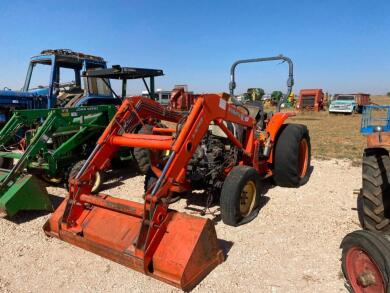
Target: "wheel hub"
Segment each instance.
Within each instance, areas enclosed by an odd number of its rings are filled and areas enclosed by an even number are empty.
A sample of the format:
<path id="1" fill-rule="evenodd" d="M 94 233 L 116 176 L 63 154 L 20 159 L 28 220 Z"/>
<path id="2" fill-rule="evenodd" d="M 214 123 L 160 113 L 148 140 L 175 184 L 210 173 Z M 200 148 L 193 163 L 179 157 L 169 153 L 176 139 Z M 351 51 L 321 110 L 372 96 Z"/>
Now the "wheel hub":
<path id="1" fill-rule="evenodd" d="M 378 293 L 385 292 L 385 285 L 383 277 L 381 272 L 376 264 L 367 253 L 360 248 L 356 247 L 352 247 L 347 253 L 346 258 L 346 271 L 349 282 L 355 293 Z"/>
<path id="2" fill-rule="evenodd" d="M 241 193 L 240 200 L 240 212 L 243 217 L 248 216 L 252 210 L 254 206 L 256 194 L 256 186 L 254 182 L 252 181 L 248 181 L 244 187 Z"/>
<path id="3" fill-rule="evenodd" d="M 365 288 L 376 284 L 375 276 L 373 272 L 371 271 L 364 271 L 364 272 L 360 274 L 357 278 L 357 282 L 362 286 Z"/>

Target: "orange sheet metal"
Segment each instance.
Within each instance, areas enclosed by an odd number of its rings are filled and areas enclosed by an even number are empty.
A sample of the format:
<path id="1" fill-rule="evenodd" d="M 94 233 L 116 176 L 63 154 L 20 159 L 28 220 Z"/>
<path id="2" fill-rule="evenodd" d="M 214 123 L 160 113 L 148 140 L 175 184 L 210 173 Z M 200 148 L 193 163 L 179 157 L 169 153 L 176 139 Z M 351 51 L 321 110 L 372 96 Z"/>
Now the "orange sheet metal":
<path id="1" fill-rule="evenodd" d="M 368 148 L 381 147 L 390 147 L 390 133 L 386 132 L 375 132 L 377 133 L 373 133 L 367 136 L 367 146 Z"/>

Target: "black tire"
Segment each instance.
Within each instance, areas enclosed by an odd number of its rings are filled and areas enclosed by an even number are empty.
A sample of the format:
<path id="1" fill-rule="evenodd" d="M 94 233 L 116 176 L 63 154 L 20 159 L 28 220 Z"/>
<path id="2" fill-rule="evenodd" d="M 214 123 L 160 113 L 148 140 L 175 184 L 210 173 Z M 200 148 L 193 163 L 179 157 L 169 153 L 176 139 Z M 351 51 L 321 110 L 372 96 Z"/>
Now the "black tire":
<path id="1" fill-rule="evenodd" d="M 133 154 L 138 166 L 138 167 L 142 174 L 147 174 L 149 169 L 150 169 L 151 164 L 150 155 L 150 151 L 149 149 L 141 148 L 134 148 L 133 150 Z M 153 125 L 144 124 L 138 132 L 140 134 L 151 134 L 153 129 Z"/>
<path id="2" fill-rule="evenodd" d="M 151 188 L 152 188 L 157 181 L 158 179 L 154 173 L 150 168 L 145 176 L 144 185 L 144 190 L 145 194 Z M 181 199 L 182 195 L 183 194 L 177 193 L 172 193 L 170 197 L 168 198 L 167 199 L 167 203 L 170 204 L 174 203 Z"/>
<path id="3" fill-rule="evenodd" d="M 362 292 L 366 292 L 365 290 L 370 289 L 374 292 L 375 287 L 369 288 L 371 286 L 375 286 L 375 284 L 362 284 L 362 280 L 357 277 L 367 273 L 373 273 L 368 269 L 367 262 L 375 264 L 381 275 L 380 280 L 376 277 L 374 282 L 382 283 L 385 288 L 384 292 L 390 292 L 389 288 L 390 270 L 390 242 L 381 234 L 369 231 L 360 230 L 347 234 L 342 241 L 340 247 L 342 250 L 341 266 L 346 282 L 346 288 L 351 292 L 359 293 Z M 352 256 L 353 250 L 359 254 L 359 258 L 357 259 Z M 362 254 L 369 257 L 362 263 Z"/>
<path id="4" fill-rule="evenodd" d="M 93 186 L 91 192 L 92 193 L 94 194 L 99 192 L 104 182 L 104 172 L 97 171 L 95 175 L 94 185 Z M 86 162 L 86 160 L 81 160 L 74 164 L 72 168 L 70 170 L 68 178 L 68 183 L 70 179 L 76 177 L 78 173 Z M 67 189 L 69 189 L 69 182 L 67 185 Z"/>
<path id="5" fill-rule="evenodd" d="M 309 132 L 305 125 L 297 124 L 284 124 L 282 127 L 276 139 L 274 154 L 273 179 L 278 186 L 285 187 L 298 187 L 307 183 L 309 179 L 310 173 L 311 152 L 311 148 Z M 300 176 L 301 171 L 300 168 L 300 142 L 304 139 L 306 140 L 308 149 L 308 157 L 306 171 L 304 175 Z"/>
<path id="6" fill-rule="evenodd" d="M 238 226 L 249 222 L 257 216 L 260 207 L 261 189 L 261 182 L 259 174 L 254 168 L 247 166 L 235 166 L 227 176 L 223 184 L 220 199 L 221 217 L 223 222 L 227 225 L 234 226 Z M 255 187 L 254 193 L 245 214 L 241 210 L 241 201 L 244 188 L 248 184 Z"/>
<path id="7" fill-rule="evenodd" d="M 9 158 L 1 157 L 0 160 L 0 168 L 7 169 L 11 169 L 13 165 L 14 160 L 12 159 L 14 158 Z"/>
<path id="8" fill-rule="evenodd" d="M 153 171 L 149 168 L 145 176 L 144 185 L 144 189 L 145 193 L 157 182 L 157 178 Z"/>
<path id="9" fill-rule="evenodd" d="M 389 154 L 385 149 L 379 148 L 373 149 L 366 149 L 363 156 L 362 173 L 362 188 L 358 204 L 358 213 L 360 222 L 363 228 L 370 231 L 382 232 L 389 234 L 390 232 L 390 186 L 389 182 L 390 174 L 390 161 Z"/>

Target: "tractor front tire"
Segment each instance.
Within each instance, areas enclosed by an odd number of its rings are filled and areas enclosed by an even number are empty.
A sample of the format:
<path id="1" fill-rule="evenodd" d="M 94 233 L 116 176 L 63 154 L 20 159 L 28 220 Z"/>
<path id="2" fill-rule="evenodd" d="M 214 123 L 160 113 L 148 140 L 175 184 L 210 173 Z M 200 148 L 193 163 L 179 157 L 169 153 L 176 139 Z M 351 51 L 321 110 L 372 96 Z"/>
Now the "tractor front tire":
<path id="1" fill-rule="evenodd" d="M 254 168 L 247 166 L 235 166 L 227 176 L 223 184 L 220 199 L 221 217 L 223 222 L 227 225 L 234 226 L 238 226 L 249 222 L 256 217 L 260 209 L 261 187 L 261 182 L 259 174 Z"/>
<path id="2" fill-rule="evenodd" d="M 359 230 L 360 231 L 355 231 L 345 236 L 340 246 L 342 250 L 341 266 L 345 281 L 346 288 L 351 292 L 357 293 L 370 292 L 389 292 L 390 266 L 390 243 L 383 235 L 369 231 Z"/>
<path id="3" fill-rule="evenodd" d="M 283 187 L 298 187 L 307 183 L 310 175 L 311 149 L 309 131 L 305 125 L 297 124 L 284 124 L 280 130 L 276 140 L 274 152 L 274 157 L 273 178 L 276 184 L 277 185 Z"/>
<path id="4" fill-rule="evenodd" d="M 150 155 L 150 150 L 146 148 L 134 148 L 133 150 L 133 154 L 138 166 L 138 167 L 142 174 L 147 174 L 149 169 L 150 169 L 151 164 Z M 152 134 L 153 129 L 153 125 L 146 124 L 141 127 L 141 128 L 138 132 L 138 134 Z"/>
<path id="5" fill-rule="evenodd" d="M 390 185 L 389 181 L 390 177 L 390 161 L 389 154 L 385 149 L 379 148 L 374 148 L 372 149 L 366 149 L 363 156 L 362 173 L 362 187 L 361 192 L 358 197 L 358 213 L 360 222 L 363 228 L 372 231 L 390 233 Z"/>
<path id="6" fill-rule="evenodd" d="M 104 182 L 104 177 L 103 172 L 97 171 L 95 175 L 95 176 L 91 193 L 95 194 L 99 192 Z M 80 161 L 79 161 L 75 164 L 73 166 L 70 170 L 69 174 L 69 178 L 68 183 L 71 178 L 75 178 L 83 166 L 85 164 L 86 160 L 82 160 Z M 69 189 L 69 183 L 68 184 L 67 189 Z"/>

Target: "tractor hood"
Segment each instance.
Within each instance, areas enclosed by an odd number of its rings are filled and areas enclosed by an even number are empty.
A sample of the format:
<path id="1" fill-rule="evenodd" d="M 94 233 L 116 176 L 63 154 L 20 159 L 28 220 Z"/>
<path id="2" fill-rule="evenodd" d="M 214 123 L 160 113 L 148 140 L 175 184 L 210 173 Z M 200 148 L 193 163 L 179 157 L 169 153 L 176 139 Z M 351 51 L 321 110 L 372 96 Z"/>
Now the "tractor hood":
<path id="1" fill-rule="evenodd" d="M 33 91 L 31 92 L 18 91 L 6 90 L 0 90 L 0 98 L 29 98 L 36 97 L 42 94 L 38 93 L 37 93 Z"/>
<path id="2" fill-rule="evenodd" d="M 47 108 L 47 97 L 48 89 L 42 88 L 26 92 L 24 91 L 0 90 L 0 106 L 4 109 L 18 109 L 41 108 Z M 7 111 L 0 111 L 0 124 L 6 121 L 10 118 Z"/>

